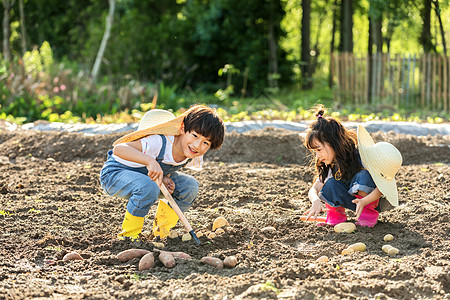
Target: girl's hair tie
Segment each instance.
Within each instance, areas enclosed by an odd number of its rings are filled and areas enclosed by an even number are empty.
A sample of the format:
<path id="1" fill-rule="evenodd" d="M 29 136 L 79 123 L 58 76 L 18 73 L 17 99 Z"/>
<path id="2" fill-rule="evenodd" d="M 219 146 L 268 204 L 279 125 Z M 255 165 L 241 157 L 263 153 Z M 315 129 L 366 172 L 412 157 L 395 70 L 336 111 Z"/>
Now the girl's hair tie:
<path id="1" fill-rule="evenodd" d="M 318 118 L 318 119 L 323 117 L 323 116 L 319 114 L 317 118 Z"/>

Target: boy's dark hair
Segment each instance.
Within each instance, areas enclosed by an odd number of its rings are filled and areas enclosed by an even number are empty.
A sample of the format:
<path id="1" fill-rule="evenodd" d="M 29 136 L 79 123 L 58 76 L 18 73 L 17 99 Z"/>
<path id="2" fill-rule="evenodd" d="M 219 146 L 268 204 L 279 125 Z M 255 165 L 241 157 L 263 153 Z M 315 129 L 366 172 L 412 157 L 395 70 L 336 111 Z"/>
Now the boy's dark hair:
<path id="1" fill-rule="evenodd" d="M 218 115 L 215 110 L 209 107 L 202 105 L 197 105 L 192 107 L 187 111 L 187 115 L 185 116 L 184 121 L 185 133 L 189 132 L 194 131 L 209 139 L 211 143 L 210 149 L 219 149 L 224 141 L 225 130 L 225 126 L 222 120 Z"/>
<path id="2" fill-rule="evenodd" d="M 341 178 L 345 180 L 351 180 L 351 178 L 363 168 L 358 157 L 356 145 L 357 145 L 357 137 L 355 133 L 346 129 L 339 121 L 331 117 L 324 118 L 323 116 L 325 112 L 323 105 L 319 105 L 316 107 L 315 114 L 317 120 L 311 123 L 304 143 L 305 147 L 311 150 L 318 148 L 314 143 L 315 139 L 321 143 L 327 143 L 332 147 L 335 152 L 335 162 L 341 174 Z M 315 164 L 318 175 L 322 182 L 324 181 L 328 174 L 330 166 L 316 159 Z"/>

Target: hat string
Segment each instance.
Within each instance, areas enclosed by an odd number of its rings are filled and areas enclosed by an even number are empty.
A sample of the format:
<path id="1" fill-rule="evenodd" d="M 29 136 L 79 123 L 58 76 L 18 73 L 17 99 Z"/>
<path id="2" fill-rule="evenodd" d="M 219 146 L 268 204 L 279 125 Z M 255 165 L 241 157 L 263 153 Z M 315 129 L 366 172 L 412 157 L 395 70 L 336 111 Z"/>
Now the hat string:
<path id="1" fill-rule="evenodd" d="M 165 136 L 169 141 L 175 149 L 179 154 L 186 157 L 186 155 L 184 154 L 179 150 L 178 149 L 170 139 L 165 135 Z"/>

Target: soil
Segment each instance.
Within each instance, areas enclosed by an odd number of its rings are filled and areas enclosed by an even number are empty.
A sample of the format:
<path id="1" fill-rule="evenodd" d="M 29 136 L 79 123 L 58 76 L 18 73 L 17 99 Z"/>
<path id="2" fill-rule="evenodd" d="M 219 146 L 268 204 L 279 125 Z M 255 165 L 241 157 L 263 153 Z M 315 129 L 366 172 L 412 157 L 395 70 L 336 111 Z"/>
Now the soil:
<path id="1" fill-rule="evenodd" d="M 157 260 L 153 269 L 138 271 L 139 258 L 120 263 L 116 256 L 119 252 L 132 248 L 154 250 L 153 242 L 145 237 L 139 241 L 117 240 L 125 210 L 126 200 L 105 195 L 99 184 L 98 175 L 112 142 L 123 134 L 113 134 L 92 136 L 65 132 L 43 132 L 20 130 L 10 132 L 0 125 L 0 299 L 240 299 L 450 299 L 450 140 L 449 136 L 419 137 L 380 132 L 373 134 L 375 141 L 390 141 L 403 153 L 404 164 L 396 176 L 401 206 L 380 213 L 379 223 L 373 228 L 358 227 L 353 234 L 338 234 L 330 227 L 300 220 L 300 216 L 309 206 L 307 193 L 314 175 L 307 151 L 302 145 L 302 134 L 270 128 L 242 134 L 229 133 L 221 150 L 208 152 L 202 172 L 186 171 L 198 179 L 200 186 L 198 200 L 185 215 L 199 235 L 207 233 L 216 217 L 224 216 L 232 226 L 214 239 L 201 236 L 202 245 L 198 246 L 192 241 L 183 242 L 180 237 L 164 240 L 165 250 L 186 252 L 192 256 L 192 260 L 177 259 L 175 268 L 167 269 Z M 223 259 L 228 256 L 236 256 L 238 263 L 234 269 L 219 269 L 199 262 L 204 255 Z M 401 251 L 394 258 L 387 255 L 380 249 L 385 243 L 383 237 L 389 233 L 395 237 L 390 243 Z M 343 249 L 356 242 L 365 242 L 368 251 L 341 255 Z M 63 255 L 74 250 L 85 260 L 63 261 Z M 145 221 L 144 230 L 150 232 L 156 207 L 153 207 Z M 329 262 L 319 264 L 316 259 L 324 255 L 328 256 Z M 181 235 L 185 231 L 179 223 L 175 229 Z M 273 226 L 275 231 L 260 231 L 266 226 Z M 354 212 L 348 211 L 349 220 L 354 222 Z"/>

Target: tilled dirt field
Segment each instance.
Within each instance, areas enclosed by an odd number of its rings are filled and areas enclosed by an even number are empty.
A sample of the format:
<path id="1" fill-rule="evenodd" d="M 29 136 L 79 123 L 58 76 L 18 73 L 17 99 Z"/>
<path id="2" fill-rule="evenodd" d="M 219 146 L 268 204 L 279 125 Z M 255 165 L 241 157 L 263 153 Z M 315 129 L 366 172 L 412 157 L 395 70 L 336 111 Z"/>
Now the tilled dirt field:
<path id="1" fill-rule="evenodd" d="M 213 239 L 201 236 L 202 245 L 181 241 L 181 237 L 166 240 L 164 250 L 187 252 L 193 260 L 177 260 L 175 268 L 167 269 L 157 260 L 155 267 L 147 271 L 138 271 L 138 258 L 122 263 L 115 256 L 123 250 L 134 248 L 153 250 L 154 246 L 148 239 L 138 242 L 116 240 L 125 211 L 126 200 L 107 196 L 102 192 L 97 178 L 111 143 L 122 134 L 91 136 L 73 133 L 24 131 L 9 132 L 3 128 L 0 135 L 0 299 L 242 299 L 450 299 L 450 137 L 442 136 L 423 138 L 387 133 L 373 133 L 375 141 L 390 141 L 403 153 L 404 163 L 397 177 L 401 206 L 381 213 L 379 223 L 372 229 L 358 227 L 353 234 L 335 234 L 333 228 L 300 221 L 300 216 L 309 206 L 307 191 L 313 178 L 313 170 L 299 134 L 282 130 L 268 129 L 241 134 L 229 133 L 221 150 L 208 153 L 204 170 L 200 172 L 189 172 L 199 180 L 201 188 L 197 202 L 186 215 L 198 234 L 210 231 L 214 218 L 224 216 L 233 228 Z M 234 268 L 221 270 L 199 262 L 204 255 L 222 258 L 235 255 L 239 264 Z M 400 249 L 400 255 L 388 257 L 380 248 L 384 245 L 383 236 L 389 233 L 395 237 L 390 244 Z M 343 249 L 356 242 L 365 242 L 368 251 L 341 255 Z M 78 252 L 85 260 L 64 262 L 61 257 L 72 251 Z M 151 230 L 155 206 L 144 223 L 144 230 Z M 316 259 L 324 254 L 330 258 L 327 263 L 317 263 Z M 261 232 L 266 225 L 276 227 L 276 232 Z M 180 223 L 176 228 L 181 235 L 184 229 Z M 350 220 L 354 222 L 354 214 L 349 212 Z"/>

